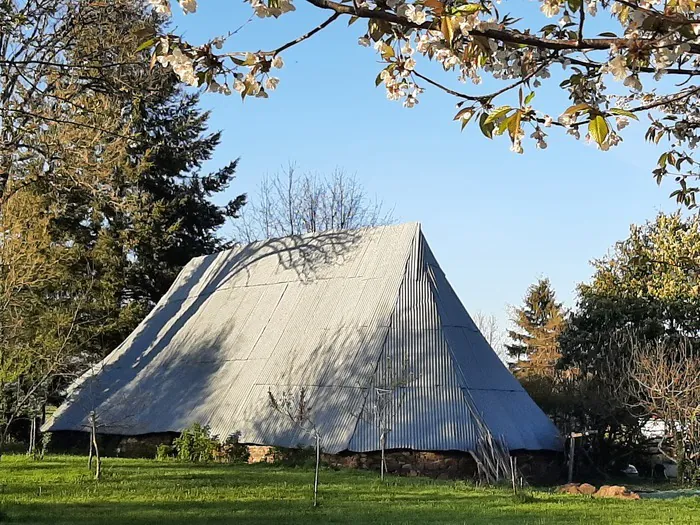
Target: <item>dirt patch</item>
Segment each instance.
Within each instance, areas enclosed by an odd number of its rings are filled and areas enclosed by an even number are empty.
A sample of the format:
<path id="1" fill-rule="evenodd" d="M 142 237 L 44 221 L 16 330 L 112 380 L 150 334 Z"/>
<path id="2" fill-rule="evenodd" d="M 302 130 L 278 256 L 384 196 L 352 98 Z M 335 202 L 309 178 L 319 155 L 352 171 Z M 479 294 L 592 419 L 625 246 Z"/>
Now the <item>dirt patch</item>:
<path id="1" fill-rule="evenodd" d="M 639 494 L 630 491 L 627 487 L 621 486 L 613 486 L 603 485 L 592 497 L 599 498 L 611 498 L 629 500 L 636 500 L 640 499 Z"/>

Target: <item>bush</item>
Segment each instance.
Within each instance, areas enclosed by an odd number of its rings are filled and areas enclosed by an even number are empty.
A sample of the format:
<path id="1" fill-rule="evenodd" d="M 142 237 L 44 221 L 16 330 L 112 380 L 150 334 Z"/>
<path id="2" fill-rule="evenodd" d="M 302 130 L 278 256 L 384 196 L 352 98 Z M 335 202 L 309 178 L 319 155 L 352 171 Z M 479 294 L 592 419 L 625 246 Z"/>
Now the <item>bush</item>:
<path id="1" fill-rule="evenodd" d="M 163 461 L 172 458 L 175 454 L 175 450 L 173 446 L 166 444 L 161 444 L 157 446 L 155 459 L 159 461 Z"/>
<path id="2" fill-rule="evenodd" d="M 219 461 L 230 463 L 247 463 L 250 456 L 248 448 L 246 445 L 239 443 L 240 431 L 232 434 L 222 443 L 217 443 L 214 453 L 215 458 Z"/>
<path id="3" fill-rule="evenodd" d="M 199 462 L 205 462 L 213 460 L 229 463 L 246 463 L 250 457 L 247 445 L 239 443 L 240 432 L 232 433 L 225 441 L 220 442 L 217 436 L 211 434 L 209 427 L 196 423 L 183 431 L 180 436 L 173 441 L 173 446 L 159 445 L 156 454 L 156 459 L 163 460 L 173 456 L 182 461 Z"/>
<path id="4" fill-rule="evenodd" d="M 280 464 L 285 466 L 298 467 L 310 467 L 315 465 L 315 448 L 299 446 L 295 448 L 271 447 L 266 456 L 268 462 Z"/>
<path id="5" fill-rule="evenodd" d="M 206 462 L 213 459 L 217 444 L 215 438 L 211 436 L 209 427 L 195 423 L 188 428 L 182 431 L 181 435 L 173 441 L 173 445 L 177 458 L 182 461 L 199 462 Z"/>

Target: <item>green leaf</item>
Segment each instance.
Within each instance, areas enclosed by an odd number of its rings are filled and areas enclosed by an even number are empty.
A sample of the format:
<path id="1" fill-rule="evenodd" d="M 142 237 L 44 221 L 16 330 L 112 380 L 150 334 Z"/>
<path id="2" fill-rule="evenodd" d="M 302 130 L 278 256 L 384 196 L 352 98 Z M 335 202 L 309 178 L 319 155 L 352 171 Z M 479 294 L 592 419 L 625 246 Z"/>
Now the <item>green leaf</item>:
<path id="1" fill-rule="evenodd" d="M 464 15 L 469 15 L 477 12 L 483 9 L 480 4 L 475 4 L 467 3 L 453 8 L 451 11 L 452 13 Z"/>
<path id="2" fill-rule="evenodd" d="M 497 120 L 504 116 L 514 108 L 507 106 L 502 106 L 497 108 L 496 108 L 489 114 L 487 114 L 486 122 L 487 124 L 492 123 Z"/>
<path id="3" fill-rule="evenodd" d="M 608 125 L 603 116 L 597 114 L 589 123 L 589 127 L 588 127 L 590 135 L 593 140 L 600 145 L 604 142 L 608 135 L 609 131 Z"/>
<path id="4" fill-rule="evenodd" d="M 468 118 L 469 120 L 473 115 L 473 110 L 471 107 L 467 107 L 460 110 L 455 116 L 453 120 L 457 120 L 462 119 L 465 115 L 470 114 Z"/>
<path id="5" fill-rule="evenodd" d="M 576 12 L 581 8 L 582 0 L 568 0 L 568 5 L 571 11 Z"/>
<path id="6" fill-rule="evenodd" d="M 565 110 L 563 114 L 566 115 L 574 114 L 580 112 L 586 113 L 593 109 L 590 105 L 585 103 L 580 103 L 582 104 L 577 104 L 570 107 Z"/>
<path id="7" fill-rule="evenodd" d="M 352 25 L 354 23 L 360 18 L 356 16 L 351 16 L 348 22 L 348 26 Z"/>
<path id="8" fill-rule="evenodd" d="M 482 113 L 479 120 L 479 125 L 482 132 L 487 138 L 491 139 L 493 136 L 494 125 L 493 122 L 485 122 L 489 116 L 487 113 Z"/>
<path id="9" fill-rule="evenodd" d="M 137 48 L 135 52 L 137 53 L 153 46 L 157 41 L 157 39 L 153 38 L 144 42 L 140 45 Z"/>
<path id="10" fill-rule="evenodd" d="M 535 92 L 533 91 L 525 98 L 524 103 L 526 105 L 527 105 L 533 100 L 535 96 Z"/>
<path id="11" fill-rule="evenodd" d="M 614 108 L 610 109 L 611 114 L 612 113 L 618 115 L 626 116 L 635 120 L 639 120 L 637 116 L 633 113 L 631 111 L 619 108 Z"/>
<path id="12" fill-rule="evenodd" d="M 377 87 L 383 82 L 381 78 L 381 72 L 382 74 L 381 70 L 380 72 L 377 76 L 375 80 L 375 86 Z"/>

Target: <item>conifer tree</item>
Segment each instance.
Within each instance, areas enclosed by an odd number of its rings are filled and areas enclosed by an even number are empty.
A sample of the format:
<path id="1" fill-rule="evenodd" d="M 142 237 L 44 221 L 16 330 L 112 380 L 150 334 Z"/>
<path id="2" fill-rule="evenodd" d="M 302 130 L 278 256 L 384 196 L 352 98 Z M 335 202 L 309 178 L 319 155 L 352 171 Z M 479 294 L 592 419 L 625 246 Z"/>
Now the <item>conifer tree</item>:
<path id="1" fill-rule="evenodd" d="M 552 288 L 549 280 L 545 278 L 539 280 L 529 287 L 522 307 L 513 309 L 512 319 L 515 329 L 509 330 L 508 334 L 513 343 L 505 345 L 509 355 L 517 360 L 515 368 L 524 374 L 551 375 L 560 356 L 558 339 L 565 325 L 564 313 L 561 304 L 556 301 L 555 293 Z"/>

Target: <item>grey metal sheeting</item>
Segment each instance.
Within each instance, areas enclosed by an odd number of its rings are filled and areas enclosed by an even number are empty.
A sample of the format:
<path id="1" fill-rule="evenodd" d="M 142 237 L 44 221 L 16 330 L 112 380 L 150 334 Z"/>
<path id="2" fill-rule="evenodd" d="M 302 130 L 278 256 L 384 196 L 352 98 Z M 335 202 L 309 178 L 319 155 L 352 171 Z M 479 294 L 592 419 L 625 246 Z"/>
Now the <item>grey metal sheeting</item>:
<path id="1" fill-rule="evenodd" d="M 87 429 L 89 412 L 96 412 L 100 432 L 131 435 L 181 430 L 194 422 L 208 425 L 220 438 L 239 431 L 241 442 L 285 446 L 311 443 L 311 437 L 271 408 L 268 391 L 278 395 L 306 388 L 311 413 L 327 452 L 378 450 L 380 429 L 370 410 L 376 387 L 389 387 L 400 376 L 409 379 L 391 393 L 387 447 L 421 450 L 473 450 L 476 437 L 475 418 L 481 418 L 495 435 L 504 436 L 511 449 L 561 449 L 559 433 L 489 347 L 448 282 L 416 223 L 349 231 L 328 232 L 259 242 L 190 261 L 152 312 L 120 346 L 72 385 L 67 400 L 43 428 L 50 431 Z"/>

